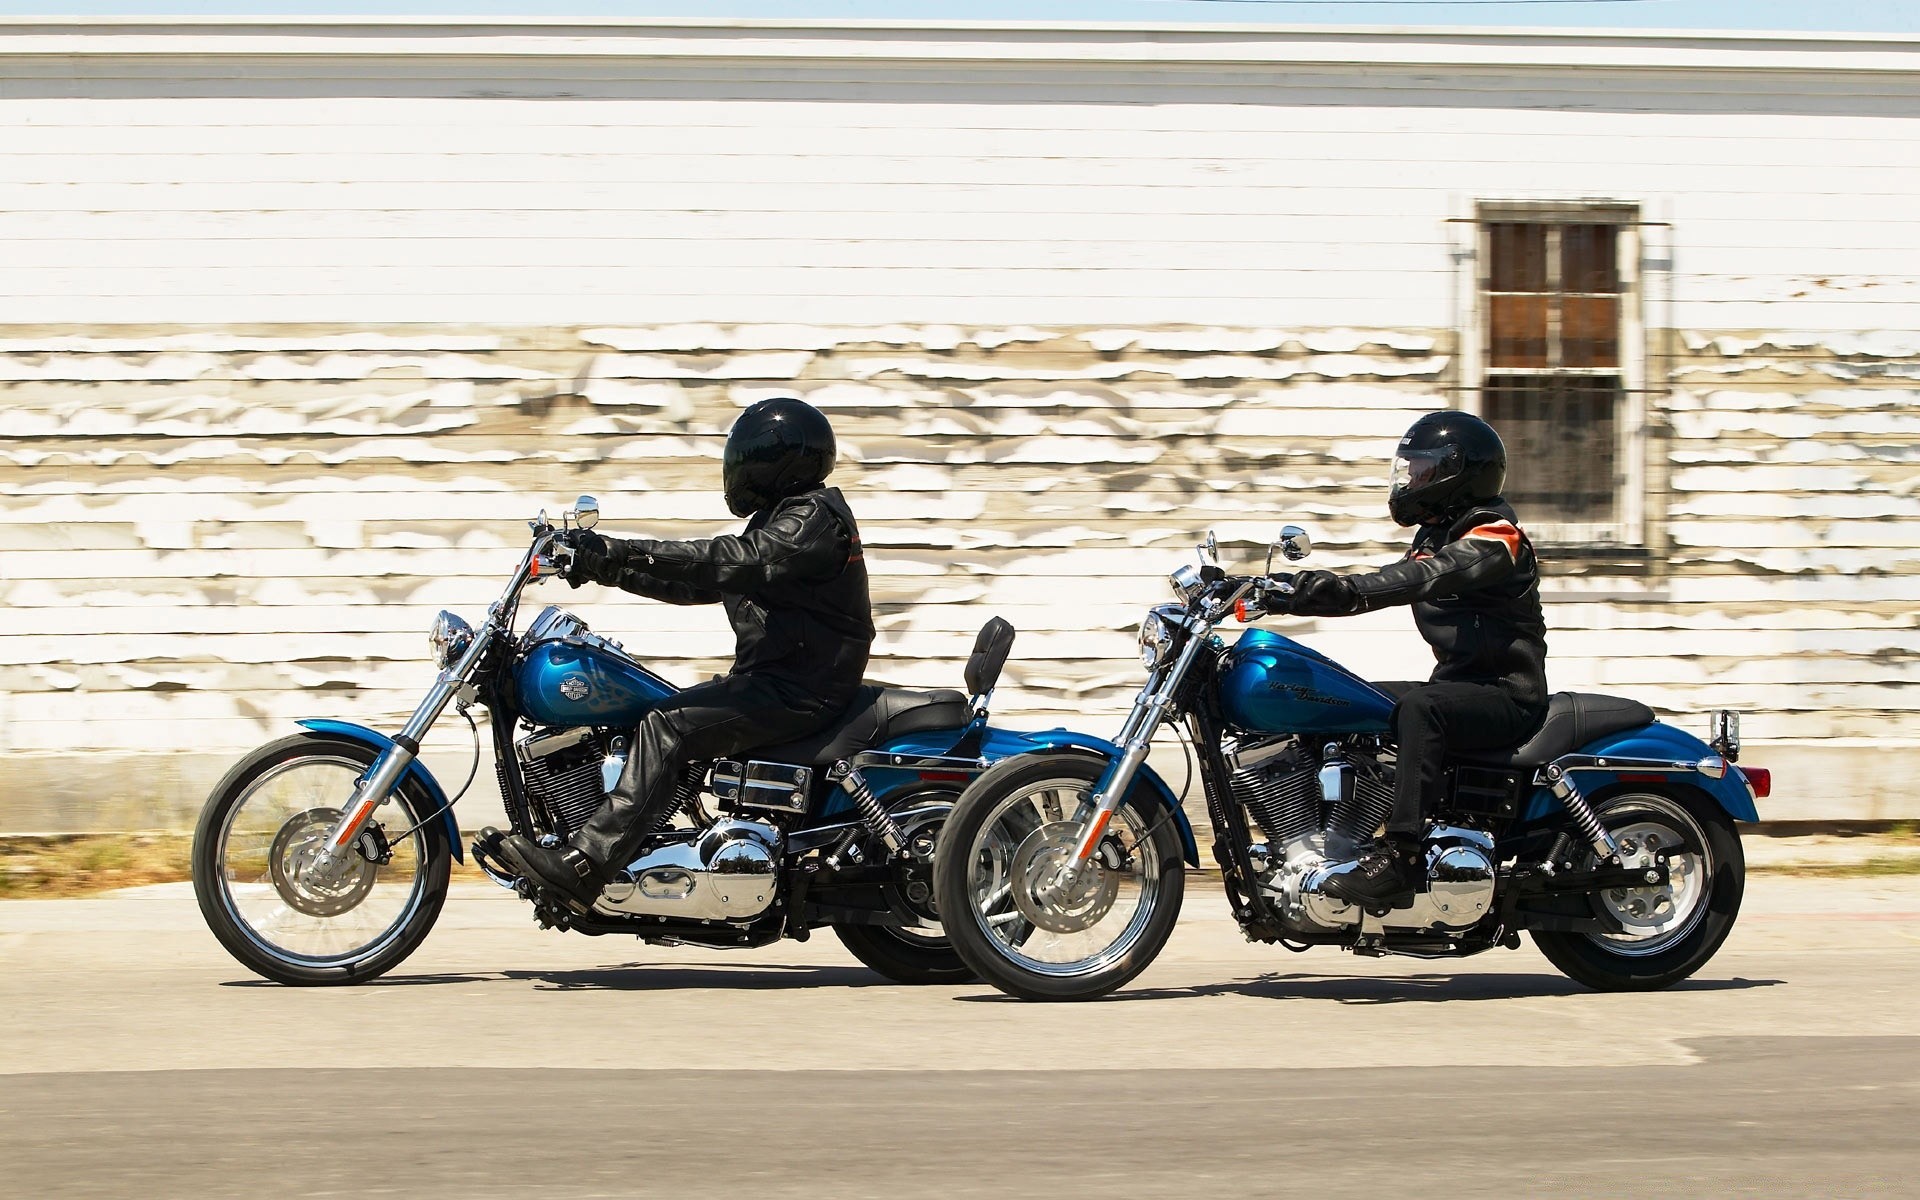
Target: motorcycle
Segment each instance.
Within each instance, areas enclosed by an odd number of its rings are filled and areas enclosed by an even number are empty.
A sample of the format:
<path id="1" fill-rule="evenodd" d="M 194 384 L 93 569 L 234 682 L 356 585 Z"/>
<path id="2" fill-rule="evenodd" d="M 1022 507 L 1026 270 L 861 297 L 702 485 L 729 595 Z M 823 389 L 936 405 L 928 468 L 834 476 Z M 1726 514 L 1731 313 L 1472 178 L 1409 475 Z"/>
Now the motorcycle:
<path id="1" fill-rule="evenodd" d="M 453 861 L 464 860 L 452 799 L 419 759 L 421 739 L 451 705 L 473 726 L 475 771 L 481 757 L 474 705 L 488 712 L 500 790 L 511 831 L 542 839 L 564 840 L 586 823 L 622 772 L 633 727 L 676 688 L 559 606 L 547 606 L 518 634 L 514 628 L 523 590 L 564 573 L 571 556 L 566 532 L 598 524 L 598 501 L 583 495 L 555 528 L 543 513 L 530 522 L 532 540 L 504 592 L 477 629 L 449 611 L 437 615 L 429 636 L 438 676 L 401 731 L 391 737 L 342 719 L 303 719 L 302 732 L 262 746 L 233 767 L 214 789 L 196 825 L 191 870 L 201 913 L 218 940 L 242 964 L 267 979 L 294 986 L 369 981 L 403 962 L 426 938 L 446 901 Z M 678 784 L 676 800 L 634 859 L 613 875 L 588 913 L 580 913 L 534 888 L 501 863 L 493 834 L 473 843 L 473 861 L 489 878 L 530 902 L 540 926 L 594 935 L 626 934 L 654 944 L 752 948 L 828 926 L 861 962 L 898 983 L 955 982 L 973 978 L 945 939 L 932 893 L 931 862 L 940 829 L 963 786 L 1002 757 L 1039 751 L 1094 758 L 1113 754 L 1112 745 L 1068 730 L 1019 734 L 990 725 L 989 703 L 1016 632 L 997 617 L 984 626 L 964 672 L 968 692 L 867 687 L 831 728 L 736 759 L 690 763 Z"/>
<path id="2" fill-rule="evenodd" d="M 1292 590 L 1291 575 L 1274 573 L 1274 554 L 1296 563 L 1312 551 L 1306 530 L 1287 525 L 1269 551 L 1263 576 L 1233 577 L 1221 569 L 1214 535 L 1170 579 L 1177 602 L 1152 608 L 1138 638 L 1147 678 L 1116 740 L 1121 752 L 1104 761 L 1039 752 L 1001 761 L 972 781 L 948 814 L 935 852 L 935 894 L 953 949 L 978 975 L 1010 995 L 1035 1000 L 1091 999 L 1123 986 L 1148 966 L 1171 934 L 1184 896 L 1183 833 L 1140 782 L 1151 741 L 1165 724 L 1182 722 L 1198 760 L 1225 896 L 1246 937 L 1298 951 L 1325 944 L 1365 955 L 1452 959 L 1519 944 L 1522 930 L 1565 975 L 1599 990 L 1664 988 L 1700 970 L 1731 932 L 1744 890 L 1744 861 L 1734 822 L 1757 820 L 1756 802 L 1770 794 L 1770 772 L 1738 765 L 1738 714 L 1714 711 L 1708 741 L 1656 720 L 1653 711 L 1631 699 L 1579 693 L 1553 694 L 1542 727 L 1516 748 L 1454 756 L 1424 835 L 1420 883 L 1404 903 L 1367 911 L 1325 891 L 1383 825 L 1394 796 L 1393 697 L 1308 647 L 1266 629 L 1248 628 L 1230 646 L 1214 631 L 1233 617 L 1249 623 Z"/>

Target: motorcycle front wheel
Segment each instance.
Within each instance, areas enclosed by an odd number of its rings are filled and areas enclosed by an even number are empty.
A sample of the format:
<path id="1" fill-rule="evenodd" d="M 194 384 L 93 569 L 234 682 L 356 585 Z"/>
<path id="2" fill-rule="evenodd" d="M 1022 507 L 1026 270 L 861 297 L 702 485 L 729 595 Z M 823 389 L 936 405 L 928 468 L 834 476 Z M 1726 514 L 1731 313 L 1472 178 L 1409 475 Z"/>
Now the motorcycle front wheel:
<path id="1" fill-rule="evenodd" d="M 1094 854 L 1068 886 L 1059 886 L 1059 871 L 1077 845 L 1081 814 L 1106 765 L 1096 759 L 1062 755 L 1015 759 L 984 776 L 964 793 L 944 827 L 935 861 L 935 890 L 945 931 L 955 951 L 981 977 L 1009 995 L 1032 1000 L 1076 1000 L 1100 997 L 1128 983 L 1152 962 L 1174 929 L 1183 896 L 1184 868 L 1180 838 L 1171 820 L 1136 787 L 1115 812 Z"/>
<path id="2" fill-rule="evenodd" d="M 446 898 L 451 868 L 451 844 L 431 798 L 416 782 L 404 781 L 351 848 L 345 870 L 323 874 L 310 868 L 318 850 L 379 752 L 361 742 L 307 732 L 263 746 L 238 764 L 217 784 L 196 826 L 192 856 L 194 888 L 203 917 L 216 938 L 243 966 L 272 981 L 299 986 L 350 984 L 374 979 L 409 957 L 432 929 Z"/>

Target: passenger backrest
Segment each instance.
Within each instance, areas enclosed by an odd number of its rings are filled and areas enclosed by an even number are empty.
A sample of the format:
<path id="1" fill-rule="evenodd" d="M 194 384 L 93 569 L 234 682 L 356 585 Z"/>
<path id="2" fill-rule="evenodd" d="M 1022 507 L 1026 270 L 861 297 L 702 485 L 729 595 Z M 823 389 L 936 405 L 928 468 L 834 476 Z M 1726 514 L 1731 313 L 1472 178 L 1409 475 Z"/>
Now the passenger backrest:
<path id="1" fill-rule="evenodd" d="M 965 683 L 970 695 L 976 697 L 985 695 L 993 690 L 1009 656 L 1016 632 L 1013 625 L 996 615 L 985 623 L 980 631 L 974 649 L 965 669 Z"/>

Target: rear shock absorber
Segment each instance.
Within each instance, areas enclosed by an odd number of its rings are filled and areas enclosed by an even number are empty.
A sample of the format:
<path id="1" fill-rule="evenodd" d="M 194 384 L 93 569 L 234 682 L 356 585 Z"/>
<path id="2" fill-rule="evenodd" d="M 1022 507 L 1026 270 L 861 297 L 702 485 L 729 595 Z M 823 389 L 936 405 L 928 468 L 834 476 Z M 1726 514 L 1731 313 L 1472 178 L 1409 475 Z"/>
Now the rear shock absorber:
<path id="1" fill-rule="evenodd" d="M 1619 849 L 1584 796 L 1580 792 L 1569 774 L 1557 762 L 1546 766 L 1545 777 L 1551 790 L 1567 809 L 1579 831 L 1602 862 L 1618 858 Z"/>
<path id="2" fill-rule="evenodd" d="M 899 855 L 906 843 L 903 832 L 872 792 L 860 771 L 846 760 L 840 760 L 828 769 L 828 779 L 837 783 L 847 792 L 857 811 L 892 854 Z"/>

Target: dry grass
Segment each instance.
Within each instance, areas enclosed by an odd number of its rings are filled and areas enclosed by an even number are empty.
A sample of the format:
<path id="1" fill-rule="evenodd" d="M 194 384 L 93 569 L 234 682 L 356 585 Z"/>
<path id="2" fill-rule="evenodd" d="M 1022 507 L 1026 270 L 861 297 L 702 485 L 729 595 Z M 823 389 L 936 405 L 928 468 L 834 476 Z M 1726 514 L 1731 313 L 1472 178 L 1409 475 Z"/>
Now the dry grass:
<path id="1" fill-rule="evenodd" d="M 57 899 L 89 896 L 123 888 L 190 880 L 191 835 L 168 833 L 140 833 L 19 838 L 0 838 L 0 899 Z M 486 878 L 470 861 L 453 865 L 454 880 L 478 880 Z"/>
<path id="2" fill-rule="evenodd" d="M 146 833 L 15 839 L 0 841 L 0 899 L 54 899 L 88 895 L 115 889 L 190 879 L 191 837 L 183 834 Z"/>
<path id="3" fill-rule="evenodd" d="M 55 899 L 89 896 L 122 888 L 190 880 L 191 837 L 185 834 L 143 833 L 0 839 L 0 899 Z M 1749 863 L 1749 874 L 1849 878 L 1894 877 L 1920 874 L 1920 853 L 1898 853 L 1920 842 L 1920 833 L 1908 825 L 1874 836 L 1874 848 L 1896 851 L 1850 861 Z M 454 879 L 480 879 L 484 876 L 470 863 L 454 865 Z"/>
<path id="4" fill-rule="evenodd" d="M 1878 832 L 1847 836 L 1831 835 L 1792 839 L 1794 844 L 1787 854 L 1773 857 L 1771 861 L 1748 862 L 1748 874 L 1848 878 L 1904 876 L 1920 874 L 1920 826 L 1913 822 L 1901 822 Z"/>
<path id="5" fill-rule="evenodd" d="M 1785 875 L 1842 878 L 1858 878 L 1915 875 L 1920 873 L 1920 854 L 1909 855 L 1877 856 L 1854 862 L 1754 864 L 1749 867 L 1749 875 Z"/>

